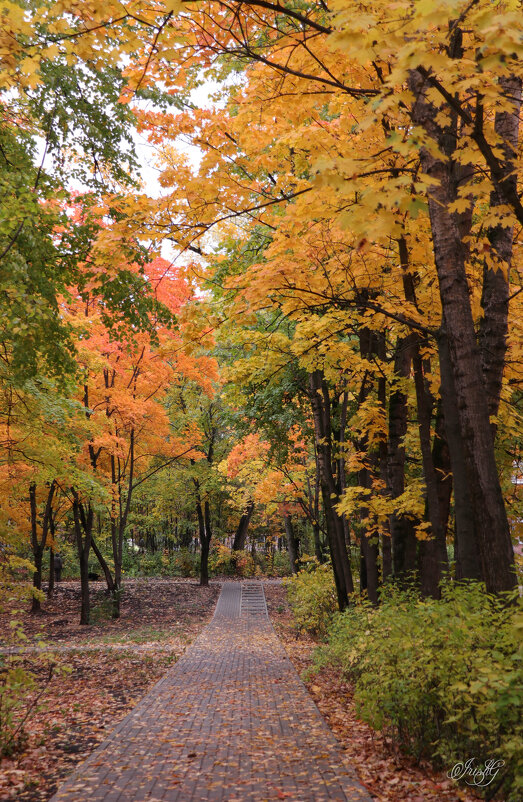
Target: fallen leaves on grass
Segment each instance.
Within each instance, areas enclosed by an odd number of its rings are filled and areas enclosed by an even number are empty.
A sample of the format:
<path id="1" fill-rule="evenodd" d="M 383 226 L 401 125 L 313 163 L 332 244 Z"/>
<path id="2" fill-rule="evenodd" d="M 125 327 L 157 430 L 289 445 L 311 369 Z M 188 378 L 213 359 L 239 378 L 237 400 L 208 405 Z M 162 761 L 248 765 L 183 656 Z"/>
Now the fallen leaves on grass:
<path id="1" fill-rule="evenodd" d="M 22 615 L 25 632 L 34 645 L 42 635 L 47 645 L 54 647 L 58 669 L 46 690 L 42 707 L 29 718 L 26 728 L 28 737 L 23 750 L 0 761 L 0 799 L 39 802 L 49 799 L 63 779 L 98 746 L 115 726 L 165 673 L 209 620 L 219 592 L 219 584 L 202 589 L 193 582 L 161 580 L 132 580 L 127 583 L 121 618 L 82 627 L 78 626 L 79 583 L 63 583 L 52 600 L 48 602 L 43 615 L 32 616 L 28 613 Z M 49 655 L 27 652 L 22 665 L 35 674 L 39 686 L 45 682 Z M 103 596 L 103 589 L 93 589 L 93 603 Z"/>

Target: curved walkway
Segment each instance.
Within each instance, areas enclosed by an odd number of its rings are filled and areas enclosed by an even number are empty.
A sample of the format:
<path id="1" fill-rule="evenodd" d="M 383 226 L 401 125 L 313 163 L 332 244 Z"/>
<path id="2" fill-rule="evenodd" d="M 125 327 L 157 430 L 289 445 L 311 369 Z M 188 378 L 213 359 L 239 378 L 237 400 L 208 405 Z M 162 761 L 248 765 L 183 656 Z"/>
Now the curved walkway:
<path id="1" fill-rule="evenodd" d="M 262 802 L 287 799 L 291 802 L 323 802 L 327 800 L 370 802 L 371 798 L 344 761 L 342 752 L 296 673 L 268 619 L 262 583 L 254 582 L 225 582 L 212 620 L 182 657 L 53 797 L 52 802 L 82 802 L 93 799 L 108 802 L 162 801 L 167 802 Z"/>

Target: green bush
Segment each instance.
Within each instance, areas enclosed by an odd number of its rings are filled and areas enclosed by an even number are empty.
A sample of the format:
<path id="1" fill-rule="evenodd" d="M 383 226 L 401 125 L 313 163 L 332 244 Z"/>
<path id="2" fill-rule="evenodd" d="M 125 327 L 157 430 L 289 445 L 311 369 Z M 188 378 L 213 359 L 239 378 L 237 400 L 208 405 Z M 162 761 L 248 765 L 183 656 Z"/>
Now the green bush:
<path id="1" fill-rule="evenodd" d="M 200 555 L 189 551 L 188 549 L 181 549 L 181 550 L 173 554 L 171 560 L 171 573 L 176 576 L 189 577 L 198 577 L 200 570 Z"/>
<path id="2" fill-rule="evenodd" d="M 131 577 L 179 576 L 188 577 L 198 576 L 200 568 L 200 555 L 189 552 L 186 548 L 170 554 L 166 551 L 161 551 L 141 553 L 134 553 L 129 550 L 124 550 L 124 556 L 122 568 L 125 575 Z"/>
<path id="3" fill-rule="evenodd" d="M 280 577 L 286 577 L 292 574 L 288 551 L 274 551 L 270 573 L 271 576 Z"/>
<path id="4" fill-rule="evenodd" d="M 290 606 L 299 629 L 321 637 L 325 636 L 334 613 L 337 608 L 336 593 L 331 564 L 320 565 L 312 558 L 304 568 L 295 575 L 284 580 Z"/>
<path id="5" fill-rule="evenodd" d="M 520 712 L 523 705 L 523 655 L 521 641 L 523 614 L 521 602 L 507 608 L 500 599 L 489 596 L 475 583 L 444 588 L 442 600 L 420 600 L 415 593 L 387 588 L 377 609 L 362 601 L 333 618 L 328 645 L 320 649 L 319 660 L 338 664 L 355 683 L 354 697 L 361 717 L 375 728 L 382 730 L 392 739 L 417 757 L 428 757 L 447 769 L 472 757 L 480 764 L 496 758 L 506 762 L 496 780 L 503 783 L 508 801 L 521 798 L 523 770 L 523 729 Z M 495 792 L 494 783 L 485 789 L 487 793 Z"/>

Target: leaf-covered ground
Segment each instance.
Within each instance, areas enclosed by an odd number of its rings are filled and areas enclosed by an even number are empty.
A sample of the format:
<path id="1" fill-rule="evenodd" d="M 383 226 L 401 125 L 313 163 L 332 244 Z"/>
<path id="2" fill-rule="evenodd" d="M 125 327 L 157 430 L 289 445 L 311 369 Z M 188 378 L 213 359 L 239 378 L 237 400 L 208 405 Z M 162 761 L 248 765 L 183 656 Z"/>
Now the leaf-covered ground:
<path id="1" fill-rule="evenodd" d="M 0 799 L 39 802 L 49 799 L 60 783 L 104 738 L 182 653 L 210 618 L 220 590 L 220 583 L 214 583 L 208 588 L 199 588 L 195 580 L 128 580 L 120 620 L 114 621 L 104 618 L 107 612 L 102 583 L 92 583 L 96 623 L 86 628 L 78 625 L 79 588 L 76 582 L 62 582 L 53 601 L 45 604 L 45 612 L 38 616 L 23 615 L 24 625 L 31 642 L 36 643 L 42 633 L 47 644 L 56 648 L 57 669 L 43 696 L 44 707 L 28 719 L 28 739 L 25 749 L 0 763 Z M 476 799 L 471 794 L 459 789 L 442 773 L 436 772 L 426 765 L 417 766 L 409 759 L 393 751 L 385 738 L 357 719 L 349 684 L 334 671 L 326 669 L 306 680 L 307 688 L 342 745 L 348 760 L 357 770 L 360 780 L 377 799 L 389 802 L 453 802 Z M 299 674 L 311 665 L 315 642 L 304 636 L 297 637 L 282 586 L 274 581 L 264 585 L 271 618 Z M 49 655 L 30 653 L 23 660 L 36 673 L 41 687 L 45 686 Z M 0 632 L 5 631 L 6 620 L 0 621 Z"/>
<path id="2" fill-rule="evenodd" d="M 477 798 L 469 792 L 457 787 L 454 781 L 447 778 L 445 772 L 437 772 L 426 764 L 416 765 L 414 761 L 394 750 L 383 735 L 373 730 L 357 718 L 350 684 L 333 668 L 324 668 L 313 674 L 307 671 L 313 664 L 312 655 L 317 643 L 305 635 L 297 634 L 287 602 L 284 587 L 272 584 L 265 587 L 267 603 L 271 618 L 277 632 L 284 644 L 289 657 L 300 675 L 305 671 L 305 684 L 316 704 L 342 746 L 348 761 L 354 766 L 361 782 L 376 799 L 386 802 L 477 802 Z"/>
<path id="3" fill-rule="evenodd" d="M 209 588 L 199 588 L 194 580 L 127 580 L 121 618 L 116 621 L 106 619 L 107 606 L 102 583 L 93 583 L 92 599 L 97 623 L 87 627 L 79 626 L 79 587 L 77 582 L 65 582 L 58 586 L 54 599 L 44 605 L 45 612 L 38 616 L 23 615 L 24 630 L 34 644 L 42 637 L 46 644 L 56 649 L 56 669 L 47 687 L 49 657 L 48 653 L 29 653 L 22 664 L 37 674 L 39 690 L 46 686 L 41 709 L 28 718 L 28 739 L 24 749 L 13 756 L 0 761 L 0 799 L 32 802 L 48 800 L 59 784 L 104 738 L 182 653 L 210 618 L 220 590 L 220 584 L 211 584 Z M 5 618 L 0 623 L 0 632 L 7 631 Z M 28 695 L 28 703 L 36 696 L 36 691 Z"/>

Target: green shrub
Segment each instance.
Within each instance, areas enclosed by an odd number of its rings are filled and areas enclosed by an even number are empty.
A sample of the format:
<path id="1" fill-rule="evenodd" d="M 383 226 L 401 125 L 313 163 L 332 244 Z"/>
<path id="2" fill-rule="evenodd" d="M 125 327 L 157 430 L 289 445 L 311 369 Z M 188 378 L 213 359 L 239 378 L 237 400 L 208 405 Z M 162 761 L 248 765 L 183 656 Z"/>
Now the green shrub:
<path id="1" fill-rule="evenodd" d="M 286 577 L 292 575 L 291 566 L 288 551 L 276 551 L 273 556 L 273 557 L 270 575 L 277 577 Z"/>
<path id="2" fill-rule="evenodd" d="M 375 728 L 382 730 L 416 757 L 428 757 L 447 769 L 472 757 L 480 764 L 495 758 L 506 762 L 496 781 L 502 780 L 508 800 L 520 799 L 523 762 L 523 730 L 520 713 L 523 703 L 523 656 L 521 642 L 523 615 L 521 602 L 507 608 L 500 599 L 489 596 L 475 583 L 444 588 L 442 600 L 420 600 L 415 593 L 387 588 L 377 609 L 362 601 L 333 619 L 328 645 L 321 649 L 318 660 L 337 663 L 355 682 L 354 697 L 361 717 Z M 490 793 L 496 789 L 489 785 L 485 791 Z"/>
<path id="3" fill-rule="evenodd" d="M 320 565 L 312 558 L 304 568 L 295 575 L 284 580 L 290 606 L 299 629 L 321 637 L 325 636 L 333 615 L 337 607 L 335 586 L 331 564 Z"/>
<path id="4" fill-rule="evenodd" d="M 189 577 L 195 577 L 199 575 L 200 569 L 200 555 L 189 551 L 188 549 L 182 549 L 179 551 L 174 553 L 171 559 L 172 574 L 176 576 Z"/>

